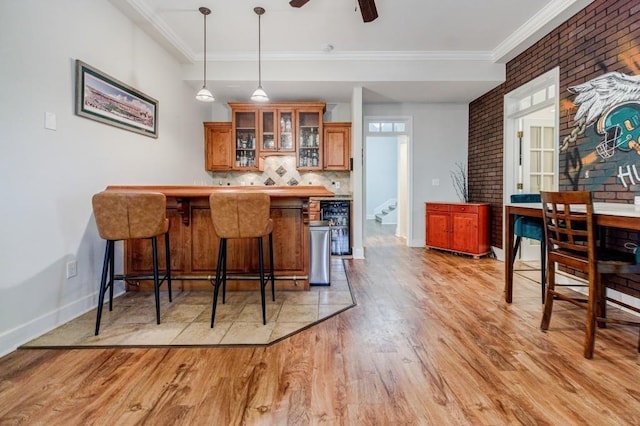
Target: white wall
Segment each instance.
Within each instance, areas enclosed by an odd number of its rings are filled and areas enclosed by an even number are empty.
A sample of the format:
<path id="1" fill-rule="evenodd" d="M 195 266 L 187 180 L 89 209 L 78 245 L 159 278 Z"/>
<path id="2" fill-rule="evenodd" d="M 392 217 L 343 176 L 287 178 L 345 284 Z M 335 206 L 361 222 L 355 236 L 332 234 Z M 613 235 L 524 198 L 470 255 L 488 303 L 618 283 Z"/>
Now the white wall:
<path id="1" fill-rule="evenodd" d="M 413 120 L 411 147 L 409 151 L 410 173 L 409 185 L 411 193 L 412 203 L 409 207 L 412 214 L 411 233 L 408 237 L 408 245 L 413 246 L 424 246 L 425 218 L 424 205 L 425 201 L 459 201 L 451 181 L 450 171 L 455 169 L 455 162 L 466 163 L 468 147 L 468 104 L 364 104 L 363 109 L 363 116 L 411 116 Z M 439 181 L 439 185 L 434 185 L 434 179 Z M 367 175 L 371 171 L 367 167 Z"/>
<path id="2" fill-rule="evenodd" d="M 203 167 L 203 139 L 202 122 L 212 115 L 211 107 L 195 102 L 193 90 L 183 83 L 181 66 L 106 0 L 52 0 L 0 1 L 0 183 L 0 271 L 0 355 L 7 353 L 26 341 L 95 306 L 105 242 L 98 237 L 92 215 L 91 196 L 110 184 L 188 184 L 209 178 Z M 159 100 L 159 139 L 150 138 L 74 115 L 74 59 L 80 59 Z M 66 280 L 66 261 L 76 258 L 78 262 L 78 276 Z M 45 111 L 56 113 L 57 131 L 44 129 Z"/>
<path id="3" fill-rule="evenodd" d="M 365 189 L 366 197 L 366 213 L 368 219 L 373 219 L 375 214 L 374 209 L 390 199 L 397 198 L 398 180 L 398 141 L 396 137 L 372 137 L 370 136 L 366 138 L 365 147 L 365 163 L 367 168 Z"/>

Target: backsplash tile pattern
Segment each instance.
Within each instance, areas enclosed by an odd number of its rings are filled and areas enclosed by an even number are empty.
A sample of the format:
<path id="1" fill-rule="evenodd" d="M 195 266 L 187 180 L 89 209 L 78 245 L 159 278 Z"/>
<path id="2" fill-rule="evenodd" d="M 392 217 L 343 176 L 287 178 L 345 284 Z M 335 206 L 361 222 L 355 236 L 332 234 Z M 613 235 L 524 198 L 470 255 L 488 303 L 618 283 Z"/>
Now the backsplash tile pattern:
<path id="1" fill-rule="evenodd" d="M 317 185 L 324 186 L 329 190 L 339 195 L 347 195 L 351 194 L 351 187 L 350 172 L 329 172 L 325 171 L 313 172 L 300 172 L 296 169 L 294 156 L 271 156 L 265 158 L 264 172 L 208 172 L 212 180 L 210 184 L 217 185 L 254 185 L 258 186 L 271 185 L 283 186 L 290 185 Z"/>

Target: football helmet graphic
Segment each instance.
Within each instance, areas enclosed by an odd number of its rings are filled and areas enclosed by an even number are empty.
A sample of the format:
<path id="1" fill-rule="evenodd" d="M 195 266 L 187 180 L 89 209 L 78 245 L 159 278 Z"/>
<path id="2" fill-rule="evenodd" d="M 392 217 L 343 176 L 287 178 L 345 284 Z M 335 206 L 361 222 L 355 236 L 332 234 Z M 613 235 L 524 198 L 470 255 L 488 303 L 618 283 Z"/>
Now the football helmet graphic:
<path id="1" fill-rule="evenodd" d="M 626 102 L 615 106 L 606 111 L 597 122 L 596 131 L 603 136 L 603 140 L 596 146 L 596 151 L 600 157 L 604 159 L 612 157 L 617 149 L 627 152 L 634 148 L 640 154 L 640 102 Z"/>

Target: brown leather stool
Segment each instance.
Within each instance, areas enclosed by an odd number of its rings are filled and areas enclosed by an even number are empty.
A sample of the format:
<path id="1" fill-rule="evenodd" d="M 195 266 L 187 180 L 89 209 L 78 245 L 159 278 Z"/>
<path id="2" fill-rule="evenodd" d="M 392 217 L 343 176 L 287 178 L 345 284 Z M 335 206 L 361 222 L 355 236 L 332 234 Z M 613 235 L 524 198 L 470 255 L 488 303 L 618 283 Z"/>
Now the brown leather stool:
<path id="1" fill-rule="evenodd" d="M 163 193 L 104 191 L 94 195 L 92 199 L 93 209 L 99 235 L 106 240 L 106 245 L 99 296 L 95 332 L 98 336 L 105 292 L 109 287 L 109 310 L 112 310 L 114 274 L 114 251 L 115 241 L 133 239 L 151 239 L 153 262 L 153 270 L 157 324 L 160 324 L 159 286 L 166 280 L 169 294 L 169 301 L 172 301 L 171 284 L 171 271 L 169 233 L 169 220 L 166 216 L 166 197 Z M 166 271 L 160 282 L 157 251 L 157 236 L 165 235 L 165 253 Z"/>
<path id="2" fill-rule="evenodd" d="M 260 275 L 260 285 L 262 306 L 263 322 L 266 326 L 266 313 L 265 290 L 268 281 L 271 280 L 272 290 L 272 298 L 275 302 L 273 243 L 272 234 L 273 222 L 270 218 L 270 196 L 262 193 L 212 193 L 210 197 L 210 205 L 211 215 L 215 232 L 220 239 L 219 246 L 211 320 L 211 326 L 213 328 L 219 291 L 221 284 L 223 288 L 223 304 L 225 299 L 227 272 L 226 268 L 227 252 L 227 239 L 252 238 L 257 238 Z M 269 275 L 265 280 L 263 252 L 263 237 L 268 235 L 269 239 L 270 270 Z"/>

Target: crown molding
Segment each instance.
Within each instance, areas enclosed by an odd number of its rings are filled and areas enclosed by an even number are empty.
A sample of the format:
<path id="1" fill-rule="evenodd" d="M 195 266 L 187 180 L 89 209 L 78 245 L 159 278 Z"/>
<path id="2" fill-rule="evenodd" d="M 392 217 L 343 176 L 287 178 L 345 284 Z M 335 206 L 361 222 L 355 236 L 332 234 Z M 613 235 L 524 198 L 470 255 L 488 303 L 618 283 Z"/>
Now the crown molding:
<path id="1" fill-rule="evenodd" d="M 262 52 L 261 60 L 278 61 L 440 61 L 444 60 L 451 61 L 492 61 L 492 52 L 486 51 L 354 51 L 338 52 L 334 51 L 329 53 L 308 51 L 310 52 Z M 208 61 L 233 62 L 238 61 L 255 61 L 258 53 L 238 53 L 230 52 L 228 53 L 207 53 Z M 203 61 L 203 55 L 198 55 L 194 60 Z"/>
<path id="2" fill-rule="evenodd" d="M 594 1 L 595 0 L 553 0 L 544 7 L 495 48 L 492 54 L 492 61 L 500 63 L 505 63 L 514 58 L 532 45 L 549 32 Z"/>

